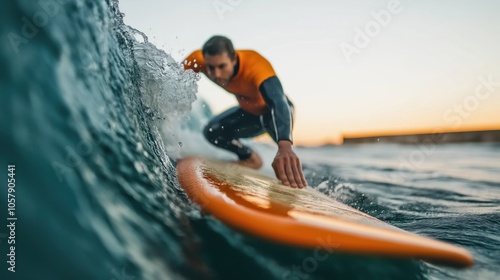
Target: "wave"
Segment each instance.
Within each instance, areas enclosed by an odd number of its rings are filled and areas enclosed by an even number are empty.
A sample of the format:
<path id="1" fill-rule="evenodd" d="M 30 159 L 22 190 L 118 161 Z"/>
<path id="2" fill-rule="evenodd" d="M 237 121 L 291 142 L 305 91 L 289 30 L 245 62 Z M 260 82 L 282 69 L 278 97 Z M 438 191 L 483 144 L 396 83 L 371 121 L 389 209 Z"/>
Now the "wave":
<path id="1" fill-rule="evenodd" d="M 109 279 L 131 275 L 143 279 L 183 278 L 197 272 L 198 262 L 187 216 L 197 214 L 178 186 L 173 163 L 177 156 L 181 133 L 195 135 L 211 112 L 200 105 L 202 100 L 195 102 L 198 76 L 184 71 L 179 63 L 150 43 L 144 34 L 124 24 L 117 1 L 73 0 L 48 0 L 44 1 L 9 1 L 4 3 L 0 18 L 0 33 L 5 40 L 0 40 L 1 87 L 0 104 L 4 117 L 0 118 L 1 165 L 15 164 L 18 178 L 17 190 L 19 223 L 17 254 L 20 268 L 16 275 L 20 279 Z M 6 192 L 2 192 L 1 199 L 6 199 Z"/>

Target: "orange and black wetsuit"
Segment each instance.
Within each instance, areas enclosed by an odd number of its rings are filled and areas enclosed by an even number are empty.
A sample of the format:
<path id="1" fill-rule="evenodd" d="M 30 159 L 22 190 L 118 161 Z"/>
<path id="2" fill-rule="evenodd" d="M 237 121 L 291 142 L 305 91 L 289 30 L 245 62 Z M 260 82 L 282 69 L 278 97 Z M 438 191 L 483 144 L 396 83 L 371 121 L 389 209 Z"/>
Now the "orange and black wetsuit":
<path id="1" fill-rule="evenodd" d="M 293 105 L 285 95 L 282 86 L 271 65 L 266 59 L 256 52 L 251 50 L 235 50 L 238 58 L 231 81 L 223 88 L 236 97 L 239 105 L 224 112 L 212 119 L 204 129 L 204 134 L 209 142 L 219 147 L 230 151 L 238 155 L 241 160 L 249 158 L 252 151 L 237 140 L 241 138 L 251 138 L 268 132 L 275 142 L 286 140 L 292 142 Z M 191 69 L 196 72 L 207 73 L 205 64 L 201 50 L 197 50 L 187 57 L 183 64 L 186 70 Z"/>

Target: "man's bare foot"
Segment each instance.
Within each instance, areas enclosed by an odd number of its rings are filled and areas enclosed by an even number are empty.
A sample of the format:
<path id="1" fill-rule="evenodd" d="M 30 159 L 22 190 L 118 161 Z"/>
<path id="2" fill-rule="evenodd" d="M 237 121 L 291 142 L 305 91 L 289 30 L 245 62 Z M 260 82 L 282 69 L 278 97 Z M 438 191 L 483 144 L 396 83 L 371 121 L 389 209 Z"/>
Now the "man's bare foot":
<path id="1" fill-rule="evenodd" d="M 250 158 L 247 158 L 249 159 L 235 161 L 235 163 L 249 168 L 255 169 L 259 169 L 262 167 L 263 163 L 260 157 L 257 153 L 253 152 L 252 153 Z"/>

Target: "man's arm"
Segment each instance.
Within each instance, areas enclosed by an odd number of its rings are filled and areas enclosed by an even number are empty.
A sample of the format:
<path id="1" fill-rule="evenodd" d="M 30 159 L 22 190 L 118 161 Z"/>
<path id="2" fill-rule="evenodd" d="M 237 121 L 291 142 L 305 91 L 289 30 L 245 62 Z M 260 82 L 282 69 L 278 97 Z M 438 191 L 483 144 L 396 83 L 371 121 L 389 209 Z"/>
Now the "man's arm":
<path id="1" fill-rule="evenodd" d="M 292 138 L 292 120 L 291 111 L 280 81 L 277 76 L 273 76 L 263 81 L 259 88 L 260 91 L 273 117 L 277 141 L 287 140 L 293 143 Z"/>
<path id="2" fill-rule="evenodd" d="M 272 76 L 261 83 L 259 89 L 272 115 L 272 119 L 276 135 L 275 137 L 278 142 L 278 151 L 272 165 L 276 175 L 285 185 L 302 188 L 308 185 L 304 177 L 300 161 L 292 149 L 292 121 L 291 110 L 278 77 Z"/>
<path id="3" fill-rule="evenodd" d="M 206 69 L 204 59 L 201 50 L 197 50 L 193 52 L 182 62 L 185 71 L 190 69 L 197 73 L 202 72 L 202 73 L 206 73 Z"/>

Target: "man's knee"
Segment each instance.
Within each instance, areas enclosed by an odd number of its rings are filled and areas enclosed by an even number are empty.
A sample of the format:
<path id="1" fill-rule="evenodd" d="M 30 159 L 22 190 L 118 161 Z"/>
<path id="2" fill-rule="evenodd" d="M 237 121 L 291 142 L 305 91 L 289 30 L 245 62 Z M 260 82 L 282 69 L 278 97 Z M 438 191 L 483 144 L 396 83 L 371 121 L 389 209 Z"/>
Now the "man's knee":
<path id="1" fill-rule="evenodd" d="M 203 131 L 203 134 L 208 141 L 213 142 L 212 140 L 213 140 L 219 136 L 220 136 L 222 131 L 219 125 L 218 124 L 210 123 L 206 125 Z"/>
<path id="2" fill-rule="evenodd" d="M 208 140 L 210 139 L 212 135 L 212 130 L 214 129 L 212 129 L 210 124 L 209 124 L 204 127 L 203 132 L 204 137 Z"/>

